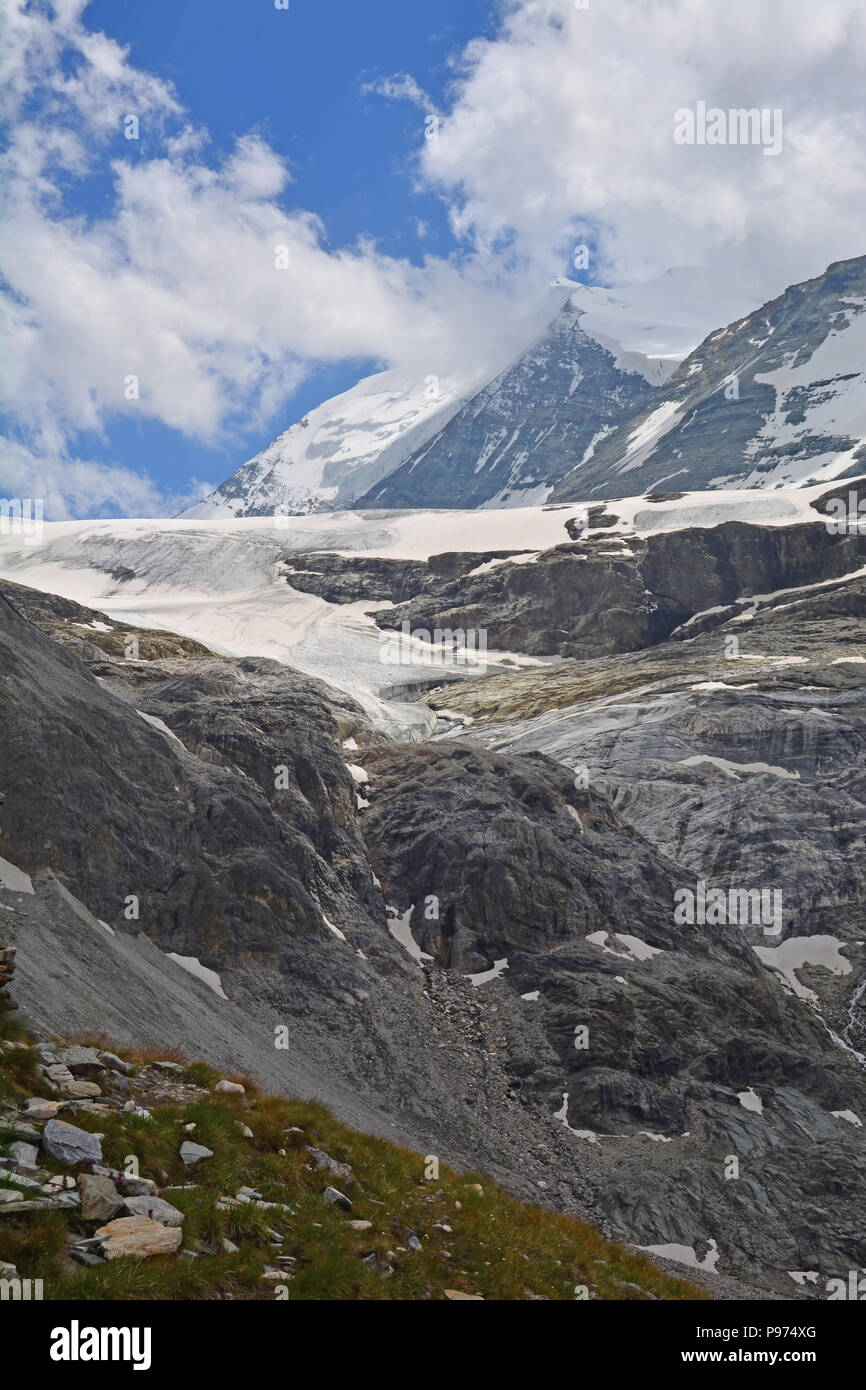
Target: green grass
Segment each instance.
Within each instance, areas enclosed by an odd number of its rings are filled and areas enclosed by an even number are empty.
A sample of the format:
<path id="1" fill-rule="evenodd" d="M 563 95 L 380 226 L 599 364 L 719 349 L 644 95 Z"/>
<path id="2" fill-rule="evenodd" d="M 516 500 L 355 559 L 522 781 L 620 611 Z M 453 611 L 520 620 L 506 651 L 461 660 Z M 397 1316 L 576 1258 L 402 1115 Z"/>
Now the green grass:
<path id="1" fill-rule="evenodd" d="M 247 1299 L 334 1300 L 419 1300 L 443 1298 L 445 1288 L 482 1295 L 489 1300 L 525 1300 L 530 1292 L 554 1300 L 574 1300 L 576 1286 L 586 1286 L 594 1299 L 626 1300 L 653 1295 L 663 1300 L 706 1299 L 704 1292 L 659 1271 L 647 1259 L 605 1239 L 589 1225 L 512 1198 L 483 1174 L 457 1173 L 440 1163 L 438 1179 L 427 1180 L 423 1156 L 339 1124 L 323 1106 L 262 1095 L 251 1081 L 240 1077 L 247 1089 L 245 1098 L 203 1093 L 193 1101 L 160 1105 L 148 1120 L 123 1113 L 73 1117 L 79 1127 L 103 1133 L 104 1162 L 123 1169 L 133 1154 L 141 1174 L 155 1179 L 160 1187 L 194 1181 L 195 1188 L 161 1194 L 184 1212 L 184 1249 L 204 1241 L 216 1254 L 162 1256 L 141 1262 L 124 1258 L 87 1270 L 69 1262 L 67 1239 L 94 1233 L 77 1210 L 0 1217 L 0 1259 L 16 1264 L 22 1278 L 43 1278 L 46 1299 L 151 1300 Z M 0 1092 L 8 1099 L 40 1092 L 30 1068 L 34 1055 L 17 1049 L 0 1052 Z M 233 1195 L 243 1185 L 292 1210 L 263 1210 L 247 1203 L 218 1210 L 217 1198 Z M 352 1166 L 354 1178 L 343 1181 L 315 1169 L 305 1147 L 309 1144 Z M 262 1279 L 262 1269 L 280 1253 L 295 1257 L 294 1277 L 285 1276 L 280 1289 Z M 215 1156 L 189 1169 L 178 1154 L 185 1138 L 209 1147 Z M 336 1185 L 353 1200 L 349 1215 L 321 1200 L 325 1185 Z M 182 1080 L 211 1087 L 219 1075 L 202 1064 L 191 1064 Z M 371 1221 L 371 1229 L 359 1233 L 348 1224 L 355 1219 Z M 222 1253 L 223 1237 L 241 1247 L 236 1254 Z M 279 1251 L 271 1246 L 270 1229 L 285 1236 Z M 407 1248 L 410 1233 L 421 1240 L 420 1252 Z M 240 1124 L 252 1129 L 253 1139 L 243 1137 Z M 125 1054 L 142 1068 L 148 1059 Z M 451 1233 L 434 1229 L 437 1223 L 451 1226 Z M 43 1165 L 55 1172 L 58 1166 L 45 1158 Z M 363 1262 L 373 1254 L 378 1269 Z"/>

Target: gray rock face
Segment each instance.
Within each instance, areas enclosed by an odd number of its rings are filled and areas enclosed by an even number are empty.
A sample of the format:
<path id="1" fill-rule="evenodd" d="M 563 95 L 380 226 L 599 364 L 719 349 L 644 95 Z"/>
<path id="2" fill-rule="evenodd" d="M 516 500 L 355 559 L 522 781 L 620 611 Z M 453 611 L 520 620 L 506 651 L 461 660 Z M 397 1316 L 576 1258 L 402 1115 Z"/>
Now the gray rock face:
<path id="1" fill-rule="evenodd" d="M 606 346 L 580 328 L 581 310 L 567 301 L 544 335 L 520 358 L 461 407 L 430 442 L 425 444 L 356 503 L 357 507 L 442 507 L 471 508 L 494 502 L 513 505 L 523 493 L 530 500 L 544 500 L 548 490 L 572 468 L 599 435 L 623 418 L 632 416 L 658 395 L 658 387 L 645 377 L 650 365 L 637 354 L 617 355 L 616 345 Z"/>
<path id="2" fill-rule="evenodd" d="M 213 1156 L 213 1151 L 205 1146 L 188 1141 L 184 1141 L 180 1148 L 180 1156 L 185 1165 L 192 1166 Z M 136 1198 L 132 1200 L 141 1201 L 153 1200 L 149 1198 Z"/>
<path id="3" fill-rule="evenodd" d="M 98 916 L 118 930 L 141 930 L 181 956 L 194 956 L 216 971 L 245 960 L 251 976 L 275 958 L 302 979 L 331 980 L 336 993 L 358 985 L 358 971 L 349 952 L 336 972 L 327 965 L 334 938 L 324 919 L 361 921 L 369 931 L 380 913 L 356 824 L 353 783 L 340 750 L 339 728 L 320 684 L 270 662 L 225 663 L 215 658 L 200 663 L 96 664 L 123 694 L 137 672 L 143 688 L 130 693 L 139 706 L 164 719 L 192 755 L 141 719 L 134 708 L 95 682 L 72 657 L 24 621 L 0 598 L 0 662 L 14 695 L 8 706 L 8 737 L 3 760 L 10 788 L 0 809 L 0 832 L 12 863 L 37 865 L 36 845 L 51 845 L 47 856 Z M 56 739 L 62 769 L 56 778 L 45 777 L 40 762 L 47 737 Z M 364 722 L 348 698 L 336 707 Z M 69 731 L 73 724 L 89 733 L 85 740 Z M 122 760 L 110 750 L 125 748 Z M 66 725 L 57 719 L 64 706 Z"/>
<path id="4" fill-rule="evenodd" d="M 851 453 L 850 475 L 861 473 L 866 463 L 866 440 L 863 435 L 866 382 L 863 375 L 862 334 L 850 329 L 863 310 L 866 287 L 866 255 L 831 265 L 821 276 L 788 289 L 782 296 L 737 322 L 712 333 L 679 367 L 645 407 L 619 421 L 586 462 L 579 461 L 551 494 L 554 501 L 641 495 L 669 479 L 684 491 L 715 487 L 765 487 L 806 481 L 835 455 Z M 831 335 L 841 336 L 830 355 L 821 351 Z"/>
<path id="5" fill-rule="evenodd" d="M 77 1184 L 81 1202 L 81 1215 L 84 1220 L 105 1222 L 109 1221 L 119 1212 L 123 1205 L 123 1200 L 119 1195 L 113 1181 L 107 1177 L 90 1174 L 82 1174 L 78 1176 Z"/>
<path id="6" fill-rule="evenodd" d="M 846 1117 L 864 1112 L 862 990 L 863 682 L 859 663 L 866 585 L 840 577 L 863 564 L 859 537 L 832 538 L 821 528 L 726 527 L 652 539 L 629 557 L 586 557 L 599 576 L 579 588 L 548 566 L 549 617 L 566 616 L 594 656 L 448 688 L 433 701 L 473 716 L 469 731 L 421 746 L 393 745 L 372 731 L 350 701 L 272 662 L 196 658 L 127 667 L 95 654 L 88 658 L 104 682 L 0 602 L 3 713 L 3 854 L 34 874 L 34 893 L 9 920 L 20 948 L 15 990 L 31 1014 L 48 995 L 71 1029 L 101 1025 L 118 1047 L 135 1040 L 123 1028 L 216 1060 L 223 1072 L 247 1070 L 280 1089 L 323 1097 L 350 1120 L 503 1178 L 517 1191 L 581 1213 L 639 1245 L 717 1241 L 725 1268 L 790 1296 L 788 1269 L 838 1270 L 866 1263 L 860 1204 L 866 1181 L 861 1131 Z M 677 925 L 673 895 L 701 875 L 726 887 L 781 884 L 786 893 L 781 941 L 833 936 L 853 969 L 805 961 L 792 978 L 818 998 L 810 1003 L 756 954 L 764 932 L 733 923 Z M 131 863 L 142 876 L 142 919 L 106 933 L 80 903 L 107 903 Z M 228 1001 L 174 967 L 154 944 L 219 969 Z M 358 815 L 340 741 L 349 730 L 359 739 L 368 808 Z M 637 586 L 665 617 L 652 646 L 628 624 Z M 53 940 L 76 942 L 65 988 L 48 967 Z M 467 560 L 438 560 L 433 583 L 467 585 Z M 40 775 L 46 740 L 59 749 L 54 777 Z M 822 589 L 758 600 L 775 588 L 822 582 Z M 145 725 L 136 708 L 164 721 L 181 744 Z M 604 615 L 581 606 L 607 602 L 613 646 L 605 646 Z M 272 780 L 277 763 L 290 773 L 282 799 Z M 530 641 L 532 588 L 517 646 Z M 30 780 L 28 804 L 13 791 L 20 777 Z M 273 1046 L 279 1024 L 291 1042 L 283 1053 Z M 741 642 L 737 660 L 724 655 L 731 634 Z M 97 824 L 112 833 L 90 854 Z"/>
<path id="7" fill-rule="evenodd" d="M 559 945 L 600 929 L 628 932 L 638 920 L 649 941 L 664 947 L 672 945 L 670 869 L 618 819 L 606 801 L 574 787 L 574 777 L 542 756 L 501 759 L 468 743 L 385 749 L 368 760 L 375 790 L 362 822 L 374 869 L 384 886 L 387 901 L 402 911 L 408 903 L 419 904 L 410 924 L 416 941 L 438 967 L 466 974 L 487 969 L 495 957 L 508 956 L 531 941 L 535 950 Z"/>
<path id="8" fill-rule="evenodd" d="M 330 603 L 349 603 L 360 599 L 385 600 L 398 604 L 412 597 L 423 588 L 429 572 L 427 565 L 421 562 L 392 560 L 376 557 L 356 556 L 348 566 L 342 556 L 314 551 L 307 556 L 294 554 L 286 563 L 286 580 L 293 589 L 317 594 Z"/>
<path id="9" fill-rule="evenodd" d="M 864 1075 L 855 1055 L 832 1039 L 823 1020 L 765 970 L 740 925 L 676 926 L 673 909 L 675 888 L 694 882 L 695 870 L 685 869 L 631 836 L 604 801 L 575 793 L 564 769 L 557 775 L 542 758 L 496 757 L 450 743 L 413 750 L 410 765 L 376 765 L 377 798 L 364 820 L 374 864 L 392 902 L 416 905 L 410 920 L 418 945 L 440 966 L 479 977 L 498 961 L 508 963 L 496 982 L 478 983 L 475 1010 L 487 1048 L 504 1051 L 512 1083 L 525 1101 L 561 1119 L 574 1133 L 575 1162 L 596 1164 L 608 1174 L 597 1202 L 616 1233 L 640 1244 L 691 1243 L 699 1234 L 714 1239 L 734 1262 L 759 1258 L 779 1269 L 795 1268 L 807 1250 L 821 1269 L 866 1252 L 850 1223 L 850 1201 L 866 1174 L 866 1161 L 856 1127 L 834 1116 L 864 1106 Z M 836 1177 L 821 1189 L 821 1222 L 813 1221 L 817 1175 L 831 1167 Z M 763 1109 L 751 1112 L 740 1097 L 754 1090 Z M 578 806 L 583 832 L 564 810 Z M 618 888 L 604 901 L 604 876 Z M 496 1017 L 486 1012 L 485 1001 L 495 999 Z"/>
<path id="10" fill-rule="evenodd" d="M 866 558 L 866 534 L 836 535 L 823 526 L 772 527 L 730 522 L 711 528 L 695 528 L 620 542 L 590 529 L 586 540 L 545 552 L 530 564 L 504 564 L 479 576 L 442 579 L 432 574 L 422 592 L 408 602 L 371 615 L 381 630 L 398 630 L 405 621 L 412 629 L 485 631 L 488 649 L 584 659 L 644 648 L 663 640 L 701 611 L 733 604 L 739 598 L 838 578 L 859 568 Z"/>
<path id="11" fill-rule="evenodd" d="M 658 866 L 673 864 L 681 887 L 703 880 L 728 892 L 775 885 L 783 900 L 777 937 L 749 919 L 735 925 L 742 944 L 769 969 L 762 983 L 745 960 L 703 960 L 693 954 L 703 935 L 700 926 L 676 928 L 682 938 L 672 947 L 650 933 L 642 910 L 625 931 L 615 926 L 581 965 L 573 948 L 552 954 L 533 933 L 530 957 L 489 927 L 513 916 L 488 883 L 481 895 L 452 868 L 443 921 L 458 919 L 461 941 L 472 941 L 472 918 L 481 925 L 487 965 L 507 954 L 508 970 L 488 990 L 519 994 L 526 1016 L 509 1019 L 502 1039 L 524 1093 L 546 1083 L 551 1109 L 562 1096 L 561 1119 L 598 1139 L 574 1141 L 610 1164 L 608 1185 L 598 1199 L 614 1230 L 642 1244 L 692 1241 L 697 1229 L 742 1260 L 762 1259 L 777 1269 L 815 1268 L 830 1274 L 846 1251 L 860 1259 L 861 1243 L 846 1226 L 863 1173 L 862 1122 L 866 1087 L 866 1051 L 863 836 L 866 825 L 866 690 L 863 679 L 864 581 L 853 580 L 726 606 L 651 650 L 507 675 L 443 691 L 437 700 L 475 720 L 467 729 L 452 725 L 439 747 L 453 758 L 454 743 L 492 744 L 503 769 L 544 752 L 613 804 L 619 816 L 655 848 Z M 450 789 L 446 825 L 428 796 L 416 821 L 404 796 L 365 814 L 365 832 L 382 846 L 381 877 L 397 874 L 405 902 L 431 890 L 422 868 L 443 838 L 453 863 L 472 862 L 470 808 L 476 806 L 482 774 L 473 759 L 473 795 L 464 799 Z M 499 877 L 518 897 L 536 898 L 538 869 L 530 857 L 523 885 L 512 864 Z M 663 951 L 643 961 L 633 959 L 628 933 Z M 402 818 L 403 831 L 396 856 L 381 817 Z M 436 952 L 436 925 L 417 916 L 418 938 Z M 629 1132 L 645 1147 L 642 1163 L 621 1138 Z M 715 957 L 722 942 L 716 925 L 706 948 Z M 738 1177 L 725 1171 L 725 1155 L 737 1159 Z M 499 815 L 508 816 L 506 797 L 498 793 Z"/>
<path id="12" fill-rule="evenodd" d="M 42 1145 L 51 1155 L 62 1163 L 72 1166 L 82 1163 L 101 1163 L 102 1159 L 101 1141 L 98 1136 L 87 1132 L 56 1118 L 52 1118 L 48 1121 L 43 1132 Z"/>
<path id="13" fill-rule="evenodd" d="M 33 623 L 76 654 L 96 656 L 107 654 L 119 659 L 124 657 L 126 639 L 134 633 L 141 659 L 152 660 L 177 656 L 209 656 L 209 649 L 191 639 L 166 631 L 135 628 L 62 596 L 43 592 L 0 578 L 0 594 L 7 598 L 21 616 Z"/>
<path id="14" fill-rule="evenodd" d="M 184 1213 L 179 1210 L 167 1201 L 157 1196 L 147 1195 L 125 1197 L 122 1204 L 126 1213 L 132 1216 L 143 1215 L 166 1226 L 175 1227 L 181 1226 L 185 1218 Z"/>

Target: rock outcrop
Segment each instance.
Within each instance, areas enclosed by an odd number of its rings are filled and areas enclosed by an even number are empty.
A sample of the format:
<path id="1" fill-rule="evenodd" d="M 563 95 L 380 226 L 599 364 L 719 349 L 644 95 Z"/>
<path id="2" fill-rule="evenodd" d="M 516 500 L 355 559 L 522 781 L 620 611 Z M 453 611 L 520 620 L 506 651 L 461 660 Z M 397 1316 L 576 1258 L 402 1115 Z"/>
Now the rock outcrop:
<path id="1" fill-rule="evenodd" d="M 622 418 L 587 458 L 579 459 L 551 493 L 554 501 L 638 495 L 670 481 L 684 490 L 733 487 L 773 487 L 862 473 L 866 459 L 866 380 L 863 373 L 866 277 L 866 255 L 831 264 L 822 275 L 787 289 L 781 296 L 738 321 L 712 332 L 679 366 L 644 409 Z"/>
<path id="2" fill-rule="evenodd" d="M 70 652 L 0 598 L 0 699 L 4 713 L 2 851 L 20 891 L 3 890 L 4 932 L 20 948 L 16 993 L 27 1016 L 61 1012 L 71 1032 L 99 1025 L 117 1047 L 134 1031 L 175 1046 L 191 1036 L 223 1067 L 239 1054 L 276 1089 L 323 1097 L 367 1128 L 479 1167 L 642 1246 L 715 1242 L 725 1271 L 785 1296 L 789 1269 L 836 1271 L 866 1263 L 859 1209 L 866 1172 L 859 1121 L 865 1107 L 862 1016 L 862 684 L 858 643 L 864 603 L 860 536 L 833 536 L 822 527 L 766 528 L 730 523 L 642 541 L 631 556 L 576 555 L 580 541 L 521 566 L 495 565 L 480 580 L 511 570 L 552 576 L 580 564 L 627 613 L 638 585 L 664 617 L 654 641 L 611 623 L 613 651 L 581 588 L 559 581 L 550 593 L 594 656 L 450 687 L 432 700 L 444 710 L 440 740 L 399 746 L 375 731 L 352 700 L 274 661 L 207 656 L 132 663 L 89 648 Z M 726 888 L 783 886 L 779 944 L 795 943 L 796 960 L 776 958 L 760 924 L 676 922 L 675 895 L 701 877 Z M 103 1097 L 64 1095 L 59 1071 L 33 1099 L 29 1123 L 64 1126 Z M 47 1067 L 66 1068 L 76 1085 L 123 1086 L 102 1048 L 55 1053 Z M 434 584 L 472 587 L 476 557 L 436 558 Z M 515 645 L 527 649 L 536 580 Z M 56 968 L 60 940 L 75 958 Z"/>
<path id="3" fill-rule="evenodd" d="M 637 352 L 623 352 L 617 343 L 595 336 L 581 328 L 582 308 L 569 298 L 545 333 L 516 361 L 457 410 L 432 439 L 414 450 L 407 459 L 356 501 L 359 508 L 508 506 L 545 500 L 553 486 L 593 444 L 623 418 L 630 418 L 658 395 L 659 366 Z"/>

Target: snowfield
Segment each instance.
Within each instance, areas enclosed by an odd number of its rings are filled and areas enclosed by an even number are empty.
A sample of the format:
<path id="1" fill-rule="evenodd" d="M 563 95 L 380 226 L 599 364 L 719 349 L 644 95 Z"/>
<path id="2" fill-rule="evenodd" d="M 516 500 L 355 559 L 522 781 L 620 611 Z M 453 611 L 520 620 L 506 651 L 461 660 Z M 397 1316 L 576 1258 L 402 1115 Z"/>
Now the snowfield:
<path id="1" fill-rule="evenodd" d="M 353 696 L 375 722 L 398 738 L 425 738 L 436 726 L 436 717 L 425 704 L 391 695 L 391 689 L 450 673 L 449 661 L 429 668 L 387 659 L 386 641 L 368 613 L 389 605 L 366 600 L 338 606 L 289 587 L 284 565 L 293 555 L 315 550 L 422 560 L 446 550 L 545 549 L 570 539 L 564 525 L 582 509 L 571 506 L 550 510 L 491 512 L 338 513 L 276 520 L 272 517 L 208 521 L 181 519 L 46 523 L 40 545 L 28 537 L 0 534 L 0 576 L 43 591 L 62 595 L 142 628 L 163 628 L 198 640 L 223 655 L 265 657 L 282 661 Z M 470 665 L 459 665 L 456 672 L 463 677 L 473 674 Z"/>
<path id="2" fill-rule="evenodd" d="M 442 552 L 511 551 L 516 563 L 528 564 L 556 545 L 572 542 L 566 524 L 585 517 L 585 507 L 570 505 L 473 511 L 341 512 L 285 518 L 262 518 L 76 521 L 45 524 L 39 544 L 30 536 L 0 534 L 0 577 L 78 601 L 118 620 L 145 628 L 163 628 L 200 641 L 219 654 L 275 658 L 352 695 L 378 724 L 400 738 L 423 738 L 433 731 L 437 719 L 424 703 L 405 698 L 405 685 L 455 670 L 447 664 L 427 669 L 389 659 L 384 638 L 368 613 L 390 605 L 364 600 L 339 606 L 289 587 L 287 569 L 294 556 L 315 550 L 419 562 Z M 602 536 L 644 536 L 694 525 L 715 526 L 732 519 L 776 525 L 804 522 L 823 524 L 809 503 L 826 489 L 814 488 L 692 493 L 671 501 L 651 503 L 643 496 L 608 503 L 607 512 L 618 519 Z M 488 652 L 488 670 L 506 654 Z M 455 673 L 471 676 L 471 668 L 463 664 Z"/>

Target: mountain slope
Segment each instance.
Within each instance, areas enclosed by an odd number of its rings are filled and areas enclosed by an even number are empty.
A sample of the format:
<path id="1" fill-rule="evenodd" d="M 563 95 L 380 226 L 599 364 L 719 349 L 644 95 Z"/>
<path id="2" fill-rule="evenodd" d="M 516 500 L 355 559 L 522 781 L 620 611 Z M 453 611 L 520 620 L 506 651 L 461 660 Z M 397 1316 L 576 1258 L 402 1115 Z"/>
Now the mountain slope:
<path id="1" fill-rule="evenodd" d="M 393 370 L 364 378 L 348 391 L 315 408 L 232 475 L 202 501 L 181 514 L 187 518 L 210 519 L 339 510 L 399 465 L 434 434 L 459 406 L 469 388 L 455 379 L 409 381 Z"/>
<path id="2" fill-rule="evenodd" d="M 519 311 L 489 361 L 446 375 L 411 379 L 394 370 L 375 374 L 310 412 L 182 516 L 206 520 L 336 511 L 355 505 L 375 508 L 525 505 L 546 497 L 554 483 L 607 432 L 642 408 L 676 365 L 720 319 L 717 278 L 699 267 L 673 269 L 658 279 L 624 289 L 602 289 L 557 277 L 529 307 Z M 755 300 L 745 284 L 725 282 L 725 309 L 746 312 Z"/>
<path id="3" fill-rule="evenodd" d="M 832 479 L 862 472 L 866 453 L 866 260 L 865 256 L 833 264 L 820 277 L 791 287 L 772 302 L 711 335 L 681 364 L 650 404 L 625 420 L 565 477 L 554 490 L 554 501 L 633 495 L 666 485 L 680 489 L 739 487 L 768 488 Z"/>
<path id="4" fill-rule="evenodd" d="M 46 1299 L 385 1300 L 564 1300 L 702 1299 L 702 1291 L 655 1268 L 645 1257 L 612 1244 L 589 1225 L 515 1201 L 487 1177 L 432 1167 L 425 1157 L 336 1123 L 322 1106 L 265 1095 L 232 1064 L 232 1092 L 210 1066 L 164 1060 L 167 1051 L 121 1058 L 100 1048 L 63 1046 L 54 1034 L 31 1039 L 0 1002 L 0 1093 L 13 1107 L 0 1118 L 0 1144 L 14 1133 L 26 1134 L 33 1151 L 0 1160 L 4 1214 L 0 1230 L 0 1266 L 6 1280 L 39 1279 Z M 52 1128 L 23 1109 L 32 1088 L 58 1105 L 69 1138 L 99 1153 L 101 1176 L 84 1163 L 61 1162 Z M 194 1183 L 179 1151 L 181 1123 L 212 1151 L 194 1169 Z M 53 1083 L 48 1069 L 87 1078 L 94 1100 L 66 1099 L 75 1083 Z M 119 1264 L 113 1256 L 131 1214 L 138 1217 L 137 1239 Z M 132 1178 L 126 1170 L 126 1154 L 135 1152 L 143 1171 Z M 77 1197 L 61 1184 L 69 1168 L 77 1169 Z M 490 1259 L 492 1226 L 501 1232 L 495 1261 Z"/>
<path id="5" fill-rule="evenodd" d="M 575 509 L 536 509 L 556 548 L 512 565 L 461 555 L 473 617 L 496 633 L 502 600 L 532 599 L 512 636 L 524 652 L 538 639 L 547 591 L 578 634 L 579 659 L 450 686 L 437 698 L 441 739 L 398 745 L 377 732 L 352 701 L 275 661 L 185 654 L 181 659 L 123 660 L 88 639 L 88 629 L 112 647 L 111 619 L 9 586 L 0 604 L 0 697 L 7 736 L 0 748 L 0 854 L 32 879 L 32 894 L 0 891 L 4 935 L 19 947 L 16 990 L 30 1017 L 74 1031 L 108 1025 L 116 1045 L 154 1037 L 183 1046 L 191 1025 L 176 1007 L 184 956 L 218 973 L 224 995 L 196 1012 L 196 1053 L 222 1065 L 231 1035 L 243 1035 L 232 1055 L 273 1090 L 322 1098 L 344 1121 L 500 1176 L 512 1191 L 603 1223 L 605 1232 L 657 1251 L 676 1249 L 712 1283 L 728 1274 L 783 1296 L 799 1295 L 787 1271 L 835 1272 L 864 1265 L 863 889 L 862 537 L 829 535 L 814 506 L 829 489 L 794 490 L 793 524 L 688 526 L 696 507 L 668 503 L 644 504 L 630 529 L 593 507 L 585 540 L 562 543 Z M 146 604 L 145 567 L 176 580 L 229 551 L 240 584 L 241 546 L 273 545 L 275 528 L 251 521 L 95 527 L 86 547 L 94 584 L 134 590 L 124 602 Z M 757 923 L 677 924 L 674 896 L 701 877 L 727 888 L 784 886 L 785 982 Z M 351 518 L 361 555 L 406 550 L 405 530 L 479 533 L 512 519 L 525 543 L 532 535 L 527 513 Z M 35 576 L 82 588 L 81 553 L 72 524 L 52 530 L 60 549 L 35 553 Z M 302 518 L 291 542 L 331 535 L 333 555 L 353 543 L 349 518 Z M 619 616 L 635 609 L 635 593 L 665 629 L 629 637 Z M 321 654 L 332 647 L 337 615 L 366 606 L 352 597 L 342 606 L 321 601 Z M 618 646 L 600 645 L 583 621 L 601 608 Z M 57 956 L 87 938 L 86 958 L 58 972 Z M 302 596 L 274 586 L 271 620 Z M 272 1047 L 275 1023 L 289 1028 L 291 1047 L 284 1057 Z M 261 556 L 242 573 L 260 603 Z M 141 921 L 125 921 L 127 894 L 140 896 Z M 729 1181 L 723 1167 L 736 1154 L 742 1180 Z M 447 566 L 431 566 L 432 601 Z M 777 490 L 759 500 L 781 509 L 787 498 Z"/>
<path id="6" fill-rule="evenodd" d="M 520 506 L 545 501 L 555 482 L 623 416 L 630 416 L 653 399 L 668 367 L 640 353 L 624 351 L 617 341 L 600 332 L 588 333 L 581 324 L 585 312 L 579 293 L 570 298 L 541 337 L 510 366 L 455 412 L 430 442 L 413 451 L 406 461 L 360 498 L 359 505 L 371 507 L 418 507 L 446 505 L 457 508 Z"/>

